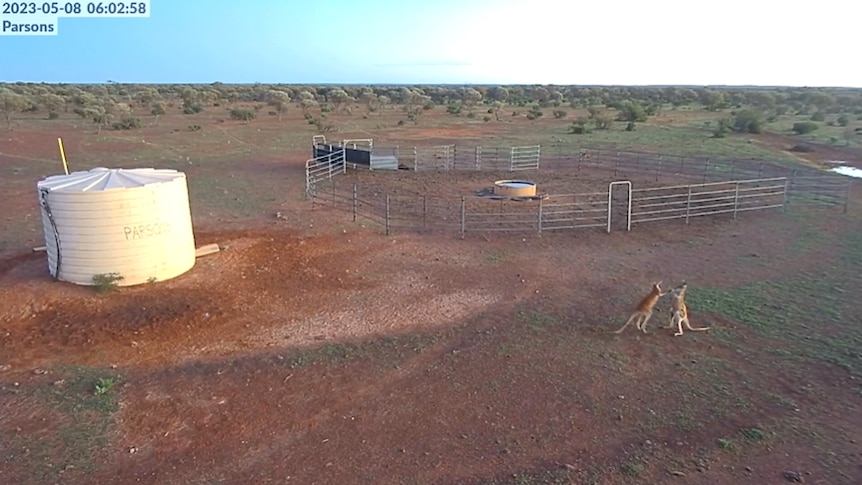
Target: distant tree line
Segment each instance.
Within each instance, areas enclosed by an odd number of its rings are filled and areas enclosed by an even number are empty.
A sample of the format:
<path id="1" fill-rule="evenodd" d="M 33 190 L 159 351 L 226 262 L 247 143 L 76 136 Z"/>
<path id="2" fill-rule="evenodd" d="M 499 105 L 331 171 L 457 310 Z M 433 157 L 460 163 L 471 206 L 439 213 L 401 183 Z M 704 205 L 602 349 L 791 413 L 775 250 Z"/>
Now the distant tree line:
<path id="1" fill-rule="evenodd" d="M 310 122 L 324 128 L 327 113 L 352 114 L 357 107 L 370 114 L 395 105 L 405 110 L 408 120 L 416 120 L 422 111 L 444 105 L 448 112 L 459 116 L 464 110 L 471 116 L 480 107 L 499 121 L 501 109 L 507 106 L 530 107 L 526 117 L 533 119 L 541 117 L 543 108 L 552 108 L 555 118 L 566 117 L 565 107 L 590 109 L 590 120 L 599 127 L 609 122 L 606 110 L 615 110 L 611 120 L 626 121 L 629 128 L 662 110 L 697 105 L 708 111 L 749 110 L 721 124 L 720 129 L 757 132 L 765 119 L 786 114 L 811 115 L 814 122 L 828 114 L 862 115 L 862 89 L 840 88 L 796 88 L 684 87 L 680 86 L 654 87 L 527 85 L 481 86 L 430 85 L 422 86 L 376 85 L 345 85 L 225 84 L 217 82 L 203 85 L 173 84 L 125 84 L 110 82 L 93 85 L 25 83 L 0 84 L 0 109 L 10 129 L 17 113 L 28 112 L 43 113 L 50 119 L 71 112 L 102 127 L 111 126 L 116 129 L 131 129 L 142 122 L 131 113 L 145 112 L 155 122 L 170 109 L 190 115 L 223 105 L 230 118 L 248 122 L 256 116 L 255 111 L 267 105 L 271 114 L 280 118 L 292 107 L 297 107 Z M 252 109 L 236 107 L 237 102 L 255 105 Z"/>

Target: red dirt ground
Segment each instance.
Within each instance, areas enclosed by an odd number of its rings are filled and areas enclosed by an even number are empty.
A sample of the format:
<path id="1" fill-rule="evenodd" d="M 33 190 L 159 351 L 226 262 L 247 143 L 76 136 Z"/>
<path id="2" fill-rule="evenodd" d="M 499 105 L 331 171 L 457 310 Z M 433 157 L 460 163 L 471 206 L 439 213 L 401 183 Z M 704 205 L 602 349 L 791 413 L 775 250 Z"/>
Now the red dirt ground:
<path id="1" fill-rule="evenodd" d="M 859 381 L 845 370 L 819 362 L 774 371 L 786 361 L 774 354 L 751 351 L 772 344 L 746 324 L 692 310 L 693 325 L 711 324 L 721 331 L 675 338 L 657 328 L 668 316 L 657 312 L 650 335 L 611 335 L 652 280 L 717 288 L 821 272 L 843 264 L 829 246 L 797 247 L 795 243 L 815 233 L 828 242 L 862 230 L 860 217 L 827 211 L 805 216 L 748 214 L 735 223 L 726 219 L 638 226 L 631 232 L 457 237 L 457 233 L 381 235 L 379 227 L 350 223 L 347 214 L 315 210 L 300 199 L 303 151 L 280 158 L 260 152 L 185 169 L 190 180 L 235 174 L 254 181 L 191 187 L 197 245 L 217 242 L 227 250 L 199 259 L 193 270 L 173 280 L 104 294 L 49 279 L 44 255 L 25 250 L 41 242 L 33 184 L 52 158 L 54 133 L 18 129 L 0 152 L 0 169 L 6 178 L 18 166 L 21 179 L 3 181 L 3 231 L 13 231 L 0 252 L 0 483 L 524 483 L 781 483 L 786 470 L 799 471 L 806 483 L 862 483 L 862 459 Z M 116 377 L 117 411 L 106 415 L 91 403 L 94 375 Z M 134 153 L 132 143 L 98 144 L 98 157 Z M 73 129 L 62 133 L 66 145 L 87 151 L 88 137 Z M 234 203 L 221 205 L 206 196 L 215 187 L 234 196 Z M 769 439 L 741 439 L 740 429 L 767 429 Z M 723 331 L 745 344 L 744 348 L 713 337 Z M 255 193 L 276 193 L 271 199 L 253 199 Z M 725 450 L 716 443 L 722 438 L 734 443 Z M 457 133 L 435 128 L 441 139 Z M 111 422 L 101 435 L 100 419 Z M 848 281 L 848 294 L 861 288 Z"/>

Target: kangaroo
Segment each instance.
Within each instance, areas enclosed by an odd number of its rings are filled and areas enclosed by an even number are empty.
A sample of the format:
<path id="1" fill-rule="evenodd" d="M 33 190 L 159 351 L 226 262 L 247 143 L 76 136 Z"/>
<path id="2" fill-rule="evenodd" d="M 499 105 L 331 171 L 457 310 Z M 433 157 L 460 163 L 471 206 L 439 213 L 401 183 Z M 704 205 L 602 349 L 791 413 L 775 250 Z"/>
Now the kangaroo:
<path id="1" fill-rule="evenodd" d="M 667 326 L 663 327 L 669 329 L 677 326 L 677 331 L 673 336 L 679 336 L 683 335 L 683 323 L 689 331 L 706 331 L 711 327 L 702 327 L 696 328 L 692 327 L 689 321 L 687 307 L 685 300 L 685 294 L 688 284 L 684 281 L 681 285 L 670 291 L 672 298 L 671 317 L 670 322 Z"/>
<path id="2" fill-rule="evenodd" d="M 652 289 L 650 293 L 640 301 L 636 309 L 631 315 L 622 328 L 613 333 L 620 334 L 632 321 L 637 321 L 636 328 L 647 334 L 646 324 L 652 315 L 655 306 L 659 298 L 668 293 L 661 290 L 661 281 L 653 283 Z"/>

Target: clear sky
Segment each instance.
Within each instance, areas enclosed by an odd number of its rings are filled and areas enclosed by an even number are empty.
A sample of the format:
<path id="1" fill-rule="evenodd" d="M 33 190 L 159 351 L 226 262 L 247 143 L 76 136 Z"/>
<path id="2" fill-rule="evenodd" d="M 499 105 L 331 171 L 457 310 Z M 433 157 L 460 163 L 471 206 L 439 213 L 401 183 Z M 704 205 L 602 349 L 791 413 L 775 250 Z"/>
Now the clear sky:
<path id="1" fill-rule="evenodd" d="M 462 84 L 600 84 L 623 85 L 669 84 L 790 85 L 862 87 L 862 67 L 858 66 L 857 20 L 862 8 L 849 0 L 820 0 L 803 4 L 762 0 L 732 0 L 697 2 L 690 0 L 618 0 L 605 2 L 576 0 L 248 0 L 151 0 L 149 19 L 60 18 L 57 36 L 0 36 L 0 81 L 99 83 L 109 80 L 125 83 L 270 83 L 415 84 L 445 83 Z"/>

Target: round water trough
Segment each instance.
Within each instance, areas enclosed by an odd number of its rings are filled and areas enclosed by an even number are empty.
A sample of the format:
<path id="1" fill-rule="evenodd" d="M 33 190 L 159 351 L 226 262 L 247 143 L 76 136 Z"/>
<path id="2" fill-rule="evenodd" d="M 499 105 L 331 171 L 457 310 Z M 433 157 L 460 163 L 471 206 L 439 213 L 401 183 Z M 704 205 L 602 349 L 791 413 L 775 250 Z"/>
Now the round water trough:
<path id="1" fill-rule="evenodd" d="M 535 197 L 537 192 L 536 184 L 532 182 L 520 180 L 500 180 L 495 182 L 494 187 L 494 194 L 499 196 L 516 197 Z"/>
<path id="2" fill-rule="evenodd" d="M 82 285 L 93 285 L 94 275 L 115 273 L 122 276 L 117 286 L 127 286 L 173 278 L 190 270 L 195 263 L 195 247 L 185 174 L 174 170 L 146 169 L 96 169 L 49 177 L 37 182 L 50 274 L 59 280 Z"/>

